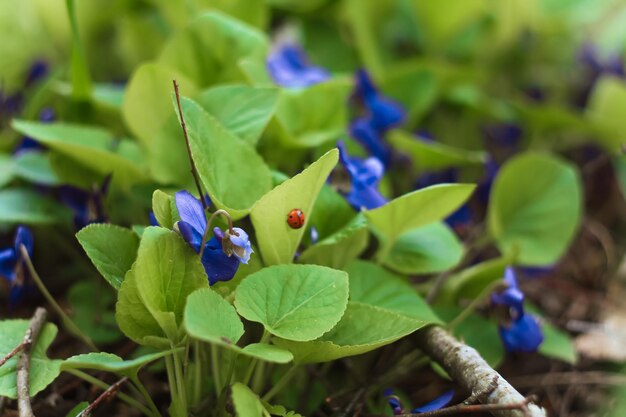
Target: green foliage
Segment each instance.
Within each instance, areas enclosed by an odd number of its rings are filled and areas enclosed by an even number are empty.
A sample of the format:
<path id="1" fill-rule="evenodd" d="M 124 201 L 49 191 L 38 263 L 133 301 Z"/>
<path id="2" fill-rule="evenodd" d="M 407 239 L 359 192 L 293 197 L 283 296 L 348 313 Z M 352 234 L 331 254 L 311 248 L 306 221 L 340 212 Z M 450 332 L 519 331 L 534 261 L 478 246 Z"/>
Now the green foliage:
<path id="1" fill-rule="evenodd" d="M 232 398 L 237 417 L 259 417 L 263 416 L 264 408 L 258 396 L 245 385 L 240 383 L 235 383 L 232 387 Z"/>
<path id="2" fill-rule="evenodd" d="M 517 262 L 526 265 L 548 265 L 557 261 L 567 248 L 579 225 L 582 211 L 581 186 L 578 174 L 572 166 L 555 157 L 546 154 L 530 153 L 513 158 L 504 166 L 494 182 L 488 216 L 489 231 L 501 251 L 506 254 L 517 253 Z"/>
<path id="3" fill-rule="evenodd" d="M 90 281 L 85 281 L 74 284 L 68 292 L 67 297 L 72 309 L 72 319 L 79 329 L 91 340 L 97 344 L 109 344 L 119 341 L 123 336 L 120 331 L 115 320 L 114 307 L 114 292 L 109 288 L 102 288 L 106 285 L 101 281 L 95 283 Z"/>
<path id="4" fill-rule="evenodd" d="M 304 341 L 316 339 L 333 328 L 341 318 L 345 310 L 348 297 L 348 277 L 345 272 L 314 265 L 279 265 L 263 269 L 249 276 L 240 284 L 236 291 L 235 304 L 238 312 L 246 319 L 261 323 L 267 331 L 277 336 L 291 340 Z"/>
<path id="5" fill-rule="evenodd" d="M 78 232 L 76 236 L 81 245 L 91 260 L 98 270 L 114 289 L 119 289 L 127 272 L 131 267 L 135 259 L 139 243 L 139 239 L 133 231 L 117 226 L 109 224 L 91 224 Z"/>
<path id="6" fill-rule="evenodd" d="M 0 223 L 19 224 L 17 223 L 36 224 L 48 224 L 69 222 L 70 218 L 70 211 L 55 201 L 36 192 L 24 188 L 0 189 Z"/>
<path id="7" fill-rule="evenodd" d="M 589 105 L 586 111 L 586 116 L 594 126 L 603 133 L 598 137 L 607 148 L 612 151 L 618 151 L 624 142 L 624 132 L 626 128 L 622 115 L 626 107 L 626 88 L 621 80 L 615 77 L 605 76 L 600 79 L 595 86 L 591 96 Z"/>
<path id="8" fill-rule="evenodd" d="M 306 217 L 312 213 L 315 200 L 326 179 L 338 161 L 338 150 L 331 150 L 299 174 L 277 186 L 258 201 L 252 209 L 251 217 L 265 264 L 272 265 L 291 262 L 306 228 L 292 229 L 287 222 L 288 215 L 294 208 L 302 210 Z"/>
<path id="9" fill-rule="evenodd" d="M 207 288 L 198 290 L 191 294 L 188 298 L 184 316 L 184 323 L 187 333 L 193 337 L 208 342 L 225 346 L 236 344 L 244 333 L 244 327 L 234 307 L 213 290 Z M 207 320 L 208 316 L 212 319 Z"/>
<path id="10" fill-rule="evenodd" d="M 142 368 L 155 361 L 173 353 L 172 351 L 164 350 L 164 351 L 143 355 L 130 360 L 125 360 L 114 354 L 102 352 L 95 352 L 76 355 L 64 360 L 61 366 L 61 370 L 82 369 L 94 370 L 114 373 L 121 376 L 136 377 L 139 372 Z"/>
<path id="11" fill-rule="evenodd" d="M 46 323 L 38 337 L 30 352 L 29 385 L 30 395 L 34 396 L 45 388 L 59 375 L 62 361 L 48 358 L 45 354 L 57 335 L 57 327 L 51 323 Z M 2 358 L 22 342 L 29 325 L 29 320 L 2 320 L 0 324 L 0 333 L 2 337 L 0 341 L 0 358 Z M 16 372 L 19 355 L 15 355 L 0 368 L 0 396 L 16 399 Z"/>

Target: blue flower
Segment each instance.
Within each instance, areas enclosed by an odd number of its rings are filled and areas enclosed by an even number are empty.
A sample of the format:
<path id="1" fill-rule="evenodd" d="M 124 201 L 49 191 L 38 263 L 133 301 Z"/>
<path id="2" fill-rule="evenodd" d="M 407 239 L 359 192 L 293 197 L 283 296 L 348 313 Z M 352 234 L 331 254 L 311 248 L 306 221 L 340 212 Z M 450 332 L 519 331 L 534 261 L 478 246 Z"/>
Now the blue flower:
<path id="1" fill-rule="evenodd" d="M 356 85 L 355 96 L 360 99 L 372 124 L 372 127 L 379 132 L 383 132 L 403 122 L 407 113 L 400 104 L 386 97 L 380 93 L 365 70 L 362 69 L 356 72 Z"/>
<path id="2" fill-rule="evenodd" d="M 324 68 L 312 65 L 309 61 L 303 49 L 297 45 L 289 44 L 285 44 L 275 49 L 267 59 L 266 63 L 269 74 L 275 83 L 284 87 L 307 87 L 325 81 L 331 77 L 330 73 Z"/>
<path id="3" fill-rule="evenodd" d="M 202 255 L 201 261 L 204 267 L 211 286 L 219 281 L 227 281 L 233 278 L 241 262 L 247 264 L 253 251 L 247 233 L 239 228 L 223 231 L 216 226 L 213 230 L 214 236 L 206 242 Z M 181 219 L 177 224 L 178 229 L 186 242 L 193 248 L 196 253 L 200 253 L 203 236 L 207 228 L 207 223 L 202 203 L 187 191 L 180 191 L 175 194 L 175 202 Z"/>
<path id="4" fill-rule="evenodd" d="M 454 390 L 450 390 L 428 403 L 412 409 L 410 413 L 422 413 L 441 409 L 449 403 L 454 396 Z M 388 403 L 391 408 L 394 415 L 406 414 L 399 397 L 395 395 L 391 388 L 386 389 L 384 394 L 387 399 Z"/>
<path id="5" fill-rule="evenodd" d="M 346 196 L 347 201 L 358 211 L 362 208 L 373 209 L 386 204 L 387 200 L 382 196 L 378 190 L 378 184 L 384 173 L 384 167 L 380 160 L 374 157 L 371 157 L 364 160 L 354 157 L 349 157 L 344 143 L 340 140 L 337 145 L 340 152 L 340 162 L 347 171 L 351 179 L 351 187 L 350 191 Z"/>
<path id="6" fill-rule="evenodd" d="M 91 190 L 86 190 L 72 186 L 66 185 L 59 187 L 60 200 L 74 212 L 74 224 L 76 229 L 80 229 L 92 223 L 106 222 L 106 216 L 104 206 L 104 202 L 110 184 L 111 174 L 105 178 L 103 182 L 99 187 L 95 187 Z"/>
<path id="7" fill-rule="evenodd" d="M 491 300 L 494 305 L 505 306 L 508 310 L 508 319 L 503 321 L 499 326 L 499 334 L 506 350 L 510 352 L 535 352 L 543 341 L 543 334 L 538 320 L 532 315 L 525 312 L 523 304 L 525 299 L 524 295 L 517 285 L 517 280 L 513 268 L 508 267 L 505 272 L 504 280 L 508 288 L 501 292 L 492 294 Z"/>
<path id="8" fill-rule="evenodd" d="M 369 154 L 377 158 L 386 166 L 390 163 L 391 157 L 391 151 L 388 145 L 384 142 L 383 137 L 384 133 L 378 130 L 374 127 L 373 120 L 367 117 L 362 117 L 354 120 L 349 127 L 349 133 L 351 137 L 355 139 L 367 150 Z"/>
<path id="9" fill-rule="evenodd" d="M 15 305 L 23 295 L 29 281 L 29 275 L 19 246 L 24 245 L 30 257 L 32 257 L 34 243 L 34 239 L 31 230 L 24 226 L 18 226 L 15 236 L 13 247 L 11 247 L 0 250 L 0 275 L 10 284 L 9 299 L 9 305 Z"/>
<path id="10" fill-rule="evenodd" d="M 13 150 L 13 155 L 15 156 L 19 155 L 24 152 L 42 150 L 46 148 L 35 140 L 25 135 L 22 139 Z M 55 117 L 54 111 L 50 108 L 44 108 L 40 113 L 39 117 L 40 121 L 46 123 L 50 123 L 54 121 Z"/>

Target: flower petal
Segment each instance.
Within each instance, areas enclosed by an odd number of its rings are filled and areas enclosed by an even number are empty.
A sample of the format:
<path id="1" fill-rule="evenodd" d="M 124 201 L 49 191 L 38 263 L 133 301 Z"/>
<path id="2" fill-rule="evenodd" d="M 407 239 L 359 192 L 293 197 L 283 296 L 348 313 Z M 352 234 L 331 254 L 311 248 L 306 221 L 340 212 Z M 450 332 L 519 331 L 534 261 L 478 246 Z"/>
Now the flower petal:
<path id="1" fill-rule="evenodd" d="M 227 256 L 222 249 L 221 243 L 215 236 L 207 242 L 207 243 L 201 260 L 208 277 L 210 285 L 214 285 L 217 281 L 227 281 L 233 278 L 236 273 L 240 263 L 239 259 L 234 256 Z"/>
<path id="2" fill-rule="evenodd" d="M 200 233 L 188 223 L 184 221 L 177 222 L 177 226 L 184 240 L 194 249 L 196 253 L 199 253 L 202 241 L 203 235 Z"/>
<path id="3" fill-rule="evenodd" d="M 454 396 L 454 392 L 455 391 L 451 390 L 446 392 L 432 401 L 426 404 L 416 408 L 412 410 L 412 413 L 422 413 L 437 410 L 442 408 L 450 402 Z"/>
<path id="4" fill-rule="evenodd" d="M 530 314 L 523 314 L 508 327 L 502 326 L 499 327 L 500 336 L 506 350 L 510 352 L 535 352 L 543 341 L 543 336 L 540 324 L 536 318 Z"/>
<path id="5" fill-rule="evenodd" d="M 206 219 L 202 203 L 186 190 L 175 193 L 175 203 L 181 220 L 189 224 L 195 231 L 201 235 L 203 234 L 207 226 Z"/>
<path id="6" fill-rule="evenodd" d="M 277 48 L 267 59 L 266 65 L 269 73 L 274 82 L 279 85 L 286 87 L 307 87 L 324 81 L 330 78 L 330 73 L 322 67 L 315 66 L 310 63 L 303 49 L 296 45 L 284 45 Z"/>
<path id="7" fill-rule="evenodd" d="M 15 277 L 15 268 L 17 264 L 18 260 L 17 254 L 13 248 L 7 248 L 0 251 L 0 276 L 4 278 L 10 282 L 14 281 Z"/>

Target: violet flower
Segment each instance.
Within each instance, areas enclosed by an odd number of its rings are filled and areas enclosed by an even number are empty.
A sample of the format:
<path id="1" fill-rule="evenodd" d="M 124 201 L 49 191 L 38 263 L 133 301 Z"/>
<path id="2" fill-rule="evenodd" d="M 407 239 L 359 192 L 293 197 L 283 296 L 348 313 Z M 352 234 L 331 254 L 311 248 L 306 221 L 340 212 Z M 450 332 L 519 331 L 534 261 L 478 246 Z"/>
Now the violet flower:
<path id="1" fill-rule="evenodd" d="M 95 187 L 91 190 L 86 190 L 76 187 L 68 185 L 60 186 L 59 191 L 60 198 L 63 203 L 71 209 L 74 215 L 74 224 L 76 229 L 81 229 L 89 224 L 106 222 L 107 219 L 104 206 L 104 202 L 108 191 L 111 179 L 111 174 L 105 178 L 103 182 L 99 187 Z"/>
<path id="2" fill-rule="evenodd" d="M 506 350 L 510 352 L 535 352 L 543 341 L 543 334 L 538 320 L 532 315 L 525 312 L 523 304 L 525 299 L 524 295 L 518 286 L 514 268 L 508 267 L 505 272 L 504 281 L 509 287 L 501 292 L 492 294 L 491 299 L 492 304 L 507 307 L 509 318 L 503 321 L 499 326 L 499 330 L 500 336 Z"/>
<path id="3" fill-rule="evenodd" d="M 268 71 L 271 77 L 276 84 L 284 87 L 294 87 L 292 88 L 306 87 L 323 82 L 329 79 L 331 75 L 327 70 L 321 67 L 311 64 L 307 57 L 305 52 L 300 46 L 293 44 L 286 44 L 278 47 L 271 53 L 267 59 L 266 64 Z"/>
<path id="4" fill-rule="evenodd" d="M 9 293 L 9 305 L 15 305 L 23 296 L 30 281 L 29 273 L 22 255 L 20 248 L 21 244 L 25 246 L 28 253 L 32 258 L 34 242 L 33 234 L 26 226 L 19 226 L 15 234 L 13 246 L 0 250 L 0 276 L 4 278 L 9 284 L 10 288 Z"/>
<path id="5" fill-rule="evenodd" d="M 451 401 L 454 396 L 454 390 L 450 390 L 428 403 L 412 409 L 410 413 L 415 414 L 438 410 L 444 407 Z M 391 388 L 386 389 L 384 394 L 387 399 L 388 403 L 391 408 L 394 415 L 404 414 L 408 414 L 409 412 L 404 409 L 398 396 L 395 395 Z"/>
<path id="6" fill-rule="evenodd" d="M 233 278 L 241 262 L 247 264 L 253 251 L 247 233 L 239 227 L 224 231 L 215 226 L 213 237 L 207 241 L 202 252 L 201 261 L 207 274 L 211 286 L 220 281 L 227 281 Z M 200 253 L 204 234 L 207 228 L 207 222 L 203 207 L 200 201 L 187 191 L 180 191 L 175 194 L 175 202 L 181 219 L 177 224 L 178 229 L 186 242 L 193 248 L 196 253 Z"/>
<path id="7" fill-rule="evenodd" d="M 347 201 L 357 210 L 366 209 L 373 209 L 381 206 L 387 203 L 387 201 L 378 190 L 378 185 L 380 180 L 384 174 L 384 167 L 380 160 L 374 157 L 370 157 L 364 160 L 359 158 L 349 156 L 344 143 L 340 140 L 337 145 L 340 153 L 340 162 L 347 171 L 351 180 L 351 187 L 350 191 L 346 196 Z"/>

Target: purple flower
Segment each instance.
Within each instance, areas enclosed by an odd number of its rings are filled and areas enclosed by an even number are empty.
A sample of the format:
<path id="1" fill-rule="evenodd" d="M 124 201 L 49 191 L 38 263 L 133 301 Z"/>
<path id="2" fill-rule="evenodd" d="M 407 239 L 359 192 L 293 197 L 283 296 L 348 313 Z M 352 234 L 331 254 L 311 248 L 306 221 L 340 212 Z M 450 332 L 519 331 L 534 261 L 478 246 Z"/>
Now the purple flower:
<path id="1" fill-rule="evenodd" d="M 271 53 L 267 59 L 266 63 L 269 74 L 275 83 L 284 87 L 306 87 L 323 82 L 330 78 L 330 73 L 325 69 L 311 64 L 302 48 L 293 44 L 286 44 L 278 47 Z"/>
<path id="2" fill-rule="evenodd" d="M 233 278 L 241 262 L 247 264 L 253 251 L 247 233 L 239 228 L 223 231 L 215 226 L 213 237 L 207 241 L 202 252 L 201 261 L 204 267 L 211 286 L 219 281 L 227 281 Z M 207 222 L 202 203 L 187 191 L 180 191 L 175 194 L 175 202 L 181 219 L 177 224 L 178 229 L 186 242 L 193 248 L 196 253 L 200 253 L 203 237 L 207 227 Z"/>
<path id="3" fill-rule="evenodd" d="M 377 158 L 386 166 L 390 163 L 391 157 L 391 151 L 389 146 L 384 142 L 383 137 L 384 132 L 382 132 L 375 128 L 373 124 L 373 120 L 367 117 L 356 118 L 350 125 L 349 130 L 350 136 L 355 139 L 367 150 L 369 154 Z"/>
<path id="4" fill-rule="evenodd" d="M 503 321 L 499 326 L 499 334 L 506 350 L 510 352 L 535 352 L 543 341 L 543 334 L 538 320 L 531 314 L 525 313 L 523 305 L 525 299 L 524 295 L 518 287 L 515 272 L 512 267 L 508 267 L 505 272 L 504 280 L 508 288 L 501 292 L 492 294 L 491 301 L 494 305 L 507 307 L 508 311 L 508 319 Z"/>
<path id="5" fill-rule="evenodd" d="M 49 67 L 47 62 L 43 60 L 35 60 L 31 65 L 28 71 L 24 85 L 28 87 L 46 77 L 48 73 Z"/>
<path id="6" fill-rule="evenodd" d="M 380 160 L 374 157 L 370 157 L 364 160 L 354 157 L 349 156 L 343 142 L 339 141 L 337 145 L 340 152 L 340 162 L 347 171 L 351 180 L 351 187 L 350 191 L 346 196 L 347 201 L 357 210 L 364 208 L 369 210 L 379 207 L 387 203 L 387 200 L 382 196 L 378 190 L 378 184 L 384 173 L 384 167 Z"/>
<path id="7" fill-rule="evenodd" d="M 449 403 L 454 396 L 454 391 L 450 390 L 428 403 L 410 410 L 410 413 L 422 413 L 441 409 Z M 391 408 L 394 415 L 404 414 L 407 413 L 402 406 L 402 404 L 398 396 L 395 395 L 391 388 L 386 389 L 384 394 L 387 399 L 388 403 Z"/>
<path id="8" fill-rule="evenodd" d="M 383 132 L 403 122 L 407 113 L 400 104 L 386 97 L 380 93 L 365 70 L 361 69 L 356 74 L 356 89 L 354 94 L 362 103 L 371 122 L 372 127 L 379 132 Z"/>
<path id="9" fill-rule="evenodd" d="M 86 190 L 76 187 L 68 185 L 60 186 L 59 191 L 61 201 L 73 211 L 74 215 L 74 224 L 76 229 L 81 229 L 91 223 L 97 223 L 106 222 L 107 219 L 104 206 L 104 201 L 109 188 L 111 174 L 105 178 L 103 182 L 99 187 L 95 187 L 91 190 Z"/>
<path id="10" fill-rule="evenodd" d="M 9 299 L 9 304 L 14 305 L 21 299 L 30 280 L 27 268 L 20 250 L 20 246 L 24 245 L 30 257 L 32 257 L 34 242 L 33 234 L 26 226 L 19 226 L 15 234 L 13 247 L 11 247 L 0 250 L 0 276 L 4 278 L 10 284 Z"/>

